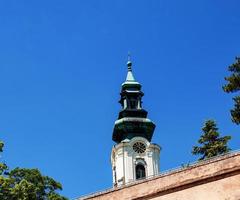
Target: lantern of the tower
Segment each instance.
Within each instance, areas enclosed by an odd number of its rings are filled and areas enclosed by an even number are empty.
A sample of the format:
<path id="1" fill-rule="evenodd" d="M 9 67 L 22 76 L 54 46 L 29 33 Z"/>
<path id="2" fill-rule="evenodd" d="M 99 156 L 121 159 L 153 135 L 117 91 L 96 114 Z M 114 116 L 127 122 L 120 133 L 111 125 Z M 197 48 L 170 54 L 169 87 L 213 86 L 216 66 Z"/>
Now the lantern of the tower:
<path id="1" fill-rule="evenodd" d="M 159 164 L 160 146 L 156 144 L 151 143 L 152 136 L 155 128 L 155 124 L 151 120 L 147 118 L 147 111 L 142 108 L 142 98 L 144 94 L 141 90 L 141 84 L 137 82 L 134 78 L 132 71 L 132 64 L 129 60 L 127 64 L 128 70 L 126 81 L 122 85 L 121 93 L 121 98 L 119 102 L 123 108 L 119 113 L 118 119 L 115 122 L 112 138 L 116 143 L 112 148 L 111 159 L 113 174 L 113 182 L 114 186 L 118 186 L 148 177 L 156 175 L 159 173 Z"/>

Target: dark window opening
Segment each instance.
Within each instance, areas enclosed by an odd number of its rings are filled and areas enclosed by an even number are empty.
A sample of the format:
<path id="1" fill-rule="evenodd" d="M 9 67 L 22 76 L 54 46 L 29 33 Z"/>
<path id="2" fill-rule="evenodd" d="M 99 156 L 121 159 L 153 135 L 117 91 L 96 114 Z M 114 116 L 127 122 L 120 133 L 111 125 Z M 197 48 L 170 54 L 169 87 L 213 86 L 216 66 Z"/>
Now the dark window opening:
<path id="1" fill-rule="evenodd" d="M 142 164 L 137 164 L 136 167 L 136 177 L 137 181 L 138 179 L 142 179 L 146 177 L 145 168 Z"/>
<path id="2" fill-rule="evenodd" d="M 130 102 L 130 109 L 136 109 L 137 107 L 137 101 L 135 99 L 131 99 Z"/>

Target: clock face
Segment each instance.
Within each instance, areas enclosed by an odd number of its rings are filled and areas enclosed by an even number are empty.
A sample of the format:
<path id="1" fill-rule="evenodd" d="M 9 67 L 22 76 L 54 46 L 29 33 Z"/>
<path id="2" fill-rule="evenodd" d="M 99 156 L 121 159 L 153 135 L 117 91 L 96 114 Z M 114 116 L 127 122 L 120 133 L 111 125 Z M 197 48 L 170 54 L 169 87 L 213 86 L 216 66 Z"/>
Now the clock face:
<path id="1" fill-rule="evenodd" d="M 133 144 L 133 150 L 137 153 L 144 153 L 146 150 L 146 145 L 144 143 L 140 142 L 137 142 Z"/>

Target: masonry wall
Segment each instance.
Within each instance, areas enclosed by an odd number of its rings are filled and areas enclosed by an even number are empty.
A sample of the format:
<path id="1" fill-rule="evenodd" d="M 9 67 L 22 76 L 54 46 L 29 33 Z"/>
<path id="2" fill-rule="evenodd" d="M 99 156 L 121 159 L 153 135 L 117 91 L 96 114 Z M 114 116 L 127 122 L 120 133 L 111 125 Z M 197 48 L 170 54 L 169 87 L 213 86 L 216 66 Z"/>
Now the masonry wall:
<path id="1" fill-rule="evenodd" d="M 225 200 L 240 200 L 240 152 L 236 153 L 233 153 L 193 165 L 184 169 L 177 170 L 164 174 L 162 174 L 157 177 L 150 179 L 141 181 L 119 188 L 113 189 L 81 198 L 79 199 L 104 200 L 175 200 Z"/>
<path id="2" fill-rule="evenodd" d="M 237 175 L 233 176 L 214 181 L 212 182 L 206 183 L 185 189 L 183 188 L 182 190 L 173 192 L 168 194 L 162 194 L 161 196 L 149 198 L 149 199 L 154 200 L 176 200 L 180 199 L 189 200 L 195 199 L 193 200 L 240 200 L 240 175 Z"/>

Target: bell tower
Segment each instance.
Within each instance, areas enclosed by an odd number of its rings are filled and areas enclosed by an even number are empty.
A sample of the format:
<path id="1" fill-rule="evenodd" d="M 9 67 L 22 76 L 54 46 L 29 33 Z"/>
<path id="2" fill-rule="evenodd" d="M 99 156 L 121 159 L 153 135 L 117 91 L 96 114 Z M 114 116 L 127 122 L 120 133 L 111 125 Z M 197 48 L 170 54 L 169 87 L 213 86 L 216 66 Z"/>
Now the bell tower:
<path id="1" fill-rule="evenodd" d="M 119 113 L 118 119 L 115 122 L 112 136 L 112 140 L 117 143 L 112 147 L 111 159 L 113 175 L 113 182 L 114 186 L 118 186 L 148 177 L 156 175 L 159 173 L 159 164 L 160 146 L 156 144 L 151 143 L 152 136 L 155 128 L 155 124 L 151 120 L 147 118 L 147 111 L 143 109 L 142 104 L 142 98 L 144 94 L 141 90 L 141 84 L 136 81 L 133 75 L 132 68 L 132 63 L 129 59 L 127 63 L 128 70 L 126 80 L 122 85 L 121 92 L 121 97 L 119 102 L 122 108 Z"/>

